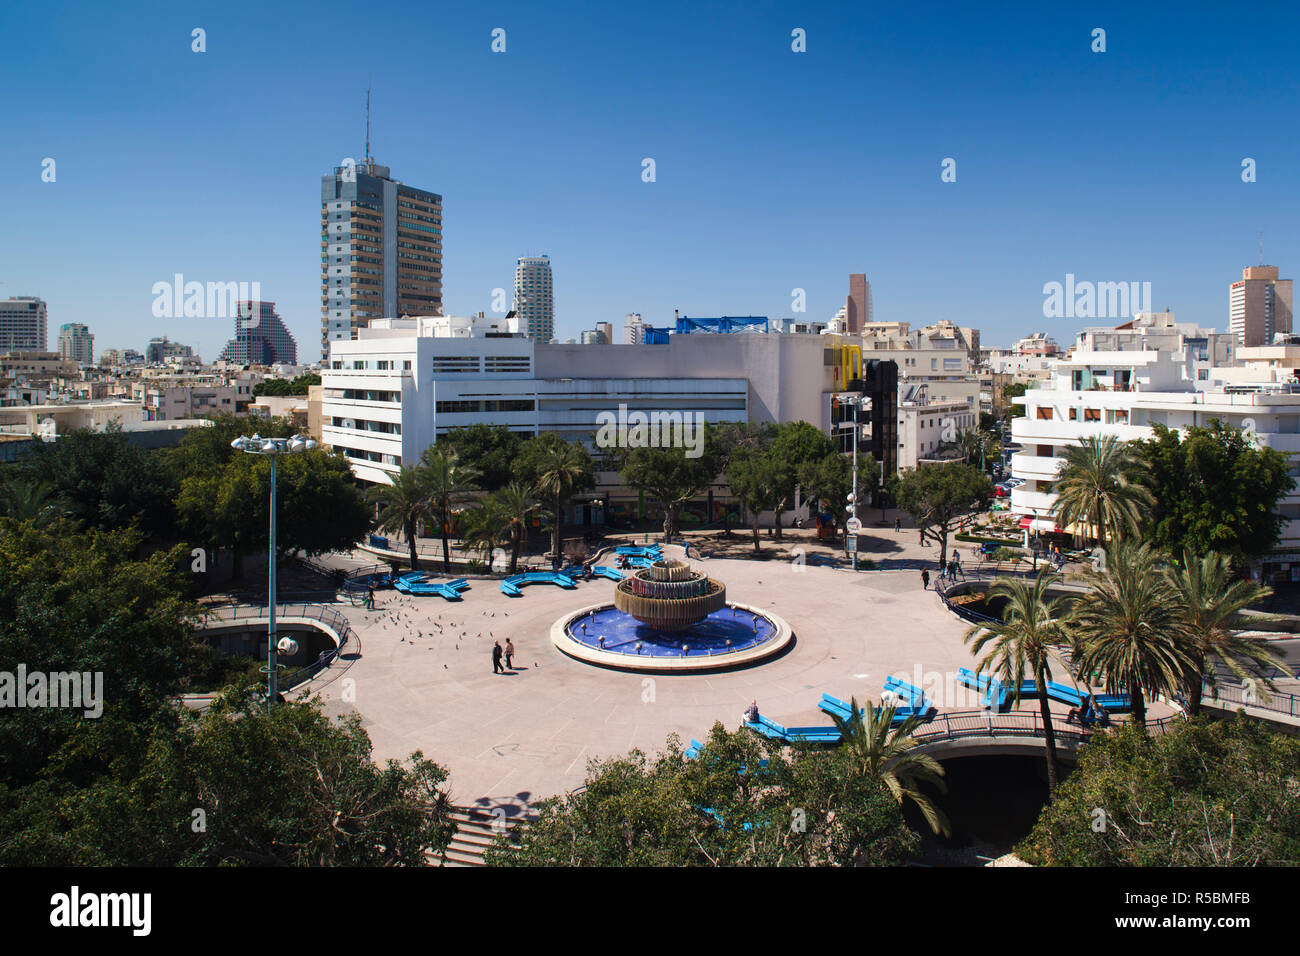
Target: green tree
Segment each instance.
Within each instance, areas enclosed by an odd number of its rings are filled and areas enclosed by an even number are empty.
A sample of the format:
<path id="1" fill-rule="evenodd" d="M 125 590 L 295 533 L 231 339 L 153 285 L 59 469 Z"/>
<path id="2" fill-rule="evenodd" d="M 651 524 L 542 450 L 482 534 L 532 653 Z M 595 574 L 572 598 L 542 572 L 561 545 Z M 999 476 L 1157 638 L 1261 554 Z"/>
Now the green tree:
<path id="1" fill-rule="evenodd" d="M 718 454 L 706 440 L 700 457 L 689 457 L 684 447 L 640 447 L 629 450 L 622 464 L 622 475 L 628 486 L 648 495 L 658 502 L 663 512 L 665 543 L 677 535 L 680 513 L 686 503 L 708 491 L 719 472 Z"/>
<path id="2" fill-rule="evenodd" d="M 262 395 L 281 397 L 298 396 L 308 395 L 310 386 L 321 384 L 321 376 L 316 373 L 305 373 L 292 379 L 266 379 L 254 385 L 252 393 L 255 398 Z"/>
<path id="3" fill-rule="evenodd" d="M 1293 797 L 1300 788 L 1300 740 L 1270 730 L 1260 722 L 1243 717 L 1225 720 L 1198 719 L 1179 723 L 1160 735 L 1147 736 L 1137 727 L 1125 726 L 1116 733 L 1095 734 L 1081 751 L 1078 764 L 1016 852 L 1035 865 L 1082 866 L 1239 866 L 1288 865 L 1300 858 L 1300 802 Z"/>
<path id="4" fill-rule="evenodd" d="M 495 491 L 515 480 L 515 461 L 523 444 L 523 439 L 505 426 L 477 423 L 470 426 L 452 428 L 434 444 L 436 448 L 448 447 L 455 452 L 461 462 L 476 469 L 480 474 L 478 484 L 485 491 Z"/>
<path id="5" fill-rule="evenodd" d="M 769 446 L 776 427 L 769 423 L 735 422 L 724 422 L 706 426 L 707 430 L 706 443 L 714 449 L 718 457 L 719 473 L 730 476 L 732 459 Z M 724 535 L 731 537 L 731 512 L 724 509 Z"/>
<path id="6" fill-rule="evenodd" d="M 1149 474 L 1135 447 L 1112 436 L 1089 436 L 1077 445 L 1067 447 L 1062 456 L 1063 462 L 1053 486 L 1056 497 L 1051 513 L 1060 526 L 1080 525 L 1088 528 L 1098 547 L 1105 550 L 1107 539 L 1118 541 L 1127 533 L 1137 533 L 1143 514 L 1153 505 L 1152 494 L 1147 485 Z"/>
<path id="7" fill-rule="evenodd" d="M 158 454 L 133 445 L 119 427 L 111 426 L 102 433 L 84 429 L 61 435 L 54 443 L 39 442 L 14 466 L 18 476 L 27 480 L 48 485 L 53 496 L 66 502 L 73 516 L 88 526 L 104 530 L 124 527 L 136 520 L 150 536 L 169 533 L 173 523 L 171 503 L 176 489 Z"/>
<path id="8" fill-rule="evenodd" d="M 1183 615 L 1192 667 L 1187 673 L 1185 687 L 1188 710 L 1194 715 L 1201 711 L 1202 681 L 1207 678 L 1211 687 L 1217 686 L 1217 669 L 1211 664 L 1222 663 L 1238 680 L 1259 679 L 1273 690 L 1270 671 L 1286 664 L 1265 642 L 1239 633 L 1245 625 L 1241 617 L 1243 610 L 1271 596 L 1272 589 L 1233 576 L 1230 558 L 1213 552 L 1200 556 L 1186 550 L 1179 565 L 1165 570 Z"/>
<path id="9" fill-rule="evenodd" d="M 626 756 L 589 761 L 584 788 L 540 803 L 537 820 L 520 834 L 520 849 L 510 849 L 504 836 L 485 854 L 489 864 L 522 866 L 750 866 L 892 865 L 914 858 L 919 842 L 881 781 L 855 773 L 843 751 L 789 750 L 746 731 L 728 733 L 717 723 L 696 759 L 684 760 L 677 738 L 670 737 L 665 751 L 652 756 L 634 750 Z"/>
<path id="10" fill-rule="evenodd" d="M 594 487 L 594 466 L 590 455 L 580 442 L 569 443 L 554 433 L 542 433 L 524 443 L 515 461 L 520 478 L 533 489 L 535 493 L 552 504 L 551 552 L 555 557 L 561 554 L 561 536 L 564 504 L 576 494 Z"/>
<path id="11" fill-rule="evenodd" d="M 782 464 L 774 458 L 771 447 L 754 446 L 738 448 L 732 454 L 727 473 L 728 483 L 733 494 L 749 512 L 752 520 L 753 543 L 756 555 L 761 552 L 759 529 L 760 512 L 776 509 L 781 499 L 784 477 Z"/>
<path id="12" fill-rule="evenodd" d="M 1025 417 L 1025 406 L 1021 404 L 1011 403 L 1010 399 L 1024 396 L 1028 387 L 1026 382 L 1016 382 L 1006 385 L 1003 389 L 1003 395 L 1008 404 L 1005 418 L 1008 422 L 1015 417 Z"/>
<path id="13" fill-rule="evenodd" d="M 56 520 L 70 516 L 70 510 L 66 503 L 56 497 L 52 483 L 23 477 L 17 474 L 0 476 L 0 516 L 28 523 L 37 528 L 49 527 Z"/>
<path id="14" fill-rule="evenodd" d="M 947 540 L 959 520 L 968 515 L 985 509 L 994 493 L 990 479 L 977 468 L 963 463 L 954 462 L 939 464 L 923 464 L 894 477 L 891 494 L 898 506 L 912 517 L 920 532 L 922 540 L 931 540 L 939 545 L 941 563 L 948 559 Z"/>
<path id="15" fill-rule="evenodd" d="M 1177 601 L 1178 595 L 1159 566 L 1158 555 L 1149 545 L 1123 541 L 1106 552 L 1105 568 L 1093 576 L 1093 589 L 1074 605 L 1073 630 L 1078 643 L 1078 658 L 1081 675 L 1098 674 L 1106 687 L 1131 695 L 1134 722 L 1145 729 L 1146 701 L 1162 694 L 1171 695 L 1183 686 L 1186 676 L 1195 667 L 1186 622 Z"/>
<path id="16" fill-rule="evenodd" d="M 1227 555 L 1239 564 L 1269 552 L 1276 544 L 1286 520 L 1277 509 L 1281 498 L 1295 488 L 1286 456 L 1275 449 L 1257 445 L 1243 433 L 1215 419 L 1206 428 L 1194 427 L 1175 431 L 1158 424 L 1153 426 L 1154 438 L 1136 444 L 1149 470 L 1154 503 L 1150 511 L 1151 539 L 1157 546 L 1176 554 L 1188 549 L 1199 555 L 1214 551 Z"/>
<path id="17" fill-rule="evenodd" d="M 1050 588 L 1058 579 L 1045 568 L 1032 581 L 1016 578 L 1000 579 L 990 591 L 990 597 L 1007 599 L 1001 621 L 975 625 L 966 631 L 964 638 L 976 655 L 982 654 L 976 673 L 991 673 L 1006 686 L 1013 688 L 1018 702 L 1020 689 L 1027 677 L 1031 676 L 1040 692 L 1052 678 L 1051 661 L 1061 647 L 1071 643 L 1061 624 L 1067 613 L 1063 600 L 1050 597 Z M 1039 692 L 1039 702 L 1044 728 L 1044 745 L 1050 801 L 1058 786 L 1058 764 L 1055 733 L 1049 701 L 1045 693 Z"/>
<path id="18" fill-rule="evenodd" d="M 472 467 L 460 462 L 455 452 L 432 445 L 422 455 L 419 471 L 427 489 L 430 509 L 438 522 L 443 552 L 444 571 L 450 571 L 449 528 L 454 507 L 469 500 L 477 488 L 478 472 Z"/>
<path id="19" fill-rule="evenodd" d="M 415 752 L 408 762 L 376 764 L 358 714 L 330 721 L 313 702 L 287 702 L 268 710 L 247 683 L 231 688 L 202 715 L 179 708 L 172 727 L 153 727 L 116 752 L 112 764 L 95 778 L 74 783 L 63 777 L 43 779 L 20 791 L 0 791 L 0 863 L 9 865 L 260 866 L 422 866 L 439 859 L 454 832 L 445 791 L 446 770 Z M 85 721 L 73 742 L 87 748 L 102 746 Z"/>
<path id="20" fill-rule="evenodd" d="M 836 445 L 823 431 L 803 421 L 778 424 L 771 445 L 771 455 L 779 470 L 778 494 L 773 508 L 777 540 L 782 538 L 782 513 L 792 504 L 799 485 L 799 473 L 803 466 L 816 462 L 837 451 Z"/>
<path id="21" fill-rule="evenodd" d="M 931 798 L 919 788 L 922 783 L 930 785 L 942 793 L 946 793 L 944 768 L 931 756 L 916 752 L 920 743 L 913 734 L 925 721 L 919 714 L 911 714 L 894 728 L 893 721 L 898 709 L 891 706 L 877 708 L 870 699 L 860 708 L 855 698 L 850 699 L 850 712 L 858 716 L 848 720 L 838 715 L 831 716 L 844 739 L 843 749 L 855 773 L 859 776 L 880 782 L 900 806 L 906 799 L 918 808 L 935 834 L 950 835 L 950 823 Z"/>
<path id="22" fill-rule="evenodd" d="M 381 508 L 376 527 L 386 533 L 402 533 L 408 542 L 411 570 L 419 570 L 416 532 L 419 523 L 433 520 L 434 513 L 430 503 L 428 486 L 419 470 L 413 467 L 402 466 L 390 485 L 376 485 L 367 490 L 367 500 L 379 504 Z"/>
<path id="23" fill-rule="evenodd" d="M 839 452 L 833 452 L 819 460 L 805 463 L 799 469 L 799 484 L 808 500 L 818 505 L 831 515 L 837 529 L 843 526 L 849 515 L 847 508 L 847 496 L 853 487 L 851 458 Z M 880 465 L 870 453 L 859 455 L 858 466 L 857 499 L 859 503 L 869 500 L 870 496 L 879 483 Z"/>

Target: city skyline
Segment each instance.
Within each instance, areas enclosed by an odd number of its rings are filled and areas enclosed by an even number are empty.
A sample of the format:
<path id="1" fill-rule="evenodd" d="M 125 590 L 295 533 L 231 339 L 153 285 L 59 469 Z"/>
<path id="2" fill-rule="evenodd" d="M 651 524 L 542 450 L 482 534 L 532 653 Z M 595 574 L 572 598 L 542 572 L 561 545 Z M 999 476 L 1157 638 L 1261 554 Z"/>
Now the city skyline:
<path id="1" fill-rule="evenodd" d="M 397 6 L 448 40 L 439 66 L 377 62 L 361 78 L 331 81 L 327 124 L 310 96 L 319 81 L 309 64 L 317 40 L 338 26 L 343 7 L 287 26 L 248 4 L 216 14 L 157 15 L 130 29 L 89 5 L 58 31 L 58 52 L 78 58 L 68 77 L 47 78 L 41 44 L 20 45 L 2 68 L 17 94 L 10 122 L 25 130 L 25 146 L 0 160 L 13 192 L 0 295 L 42 297 L 52 324 L 86 323 L 100 348 L 136 348 L 162 334 L 214 357 L 228 337 L 229 317 L 155 319 L 151 285 L 181 273 L 202 282 L 257 281 L 299 342 L 312 342 L 320 328 L 317 182 L 323 172 L 364 153 L 365 86 L 373 87 L 372 154 L 402 181 L 445 197 L 444 312 L 490 312 L 518 257 L 547 252 L 563 278 L 555 301 L 556 335 L 561 341 L 633 311 L 662 327 L 677 309 L 688 315 L 754 314 L 826 321 L 844 304 L 846 274 L 865 272 L 879 320 L 923 325 L 942 319 L 982 329 L 990 347 L 1042 330 L 1068 342 L 1081 322 L 1043 317 L 1043 285 L 1073 275 L 1091 282 L 1150 281 L 1156 308 L 1223 331 L 1229 326 L 1228 286 L 1260 258 L 1290 275 L 1300 251 L 1285 219 L 1300 194 L 1283 172 L 1295 156 L 1290 140 L 1252 132 L 1295 105 L 1295 93 L 1271 72 L 1295 42 L 1284 28 L 1263 37 L 1247 23 L 1192 13 L 1170 18 L 1119 7 L 1064 14 L 1027 8 L 1018 18 L 958 12 L 934 20 L 906 10 L 881 23 L 857 13 L 786 8 L 734 14 L 671 9 L 649 26 L 618 10 L 582 23 L 511 5 L 477 13 Z M 0 13 L 6 32 L 44 37 L 52 13 L 36 9 Z M 148 62 L 175 79 L 163 89 L 120 67 L 128 61 Z M 428 101 L 445 71 L 461 78 L 431 124 Z M 216 148 L 219 142 L 257 142 L 257 153 Z M 792 29 L 806 30 L 807 53 L 791 50 Z M 492 29 L 506 29 L 506 52 L 492 53 Z M 1095 27 L 1107 29 L 1105 53 L 1090 50 Z M 192 52 L 190 31 L 205 30 L 206 52 Z M 956 158 L 956 182 L 941 181 L 945 158 Z M 1243 130 L 1237 137 L 1207 137 L 1212 128 Z M 1244 160 L 1252 159 L 1257 181 L 1243 182 Z M 42 181 L 44 159 L 55 161 L 54 181 Z M 1270 21 L 1281 27 L 1295 15 L 1280 8 Z M 844 115 L 871 118 L 845 127 Z M 673 70 L 657 52 L 672 49 Z"/>

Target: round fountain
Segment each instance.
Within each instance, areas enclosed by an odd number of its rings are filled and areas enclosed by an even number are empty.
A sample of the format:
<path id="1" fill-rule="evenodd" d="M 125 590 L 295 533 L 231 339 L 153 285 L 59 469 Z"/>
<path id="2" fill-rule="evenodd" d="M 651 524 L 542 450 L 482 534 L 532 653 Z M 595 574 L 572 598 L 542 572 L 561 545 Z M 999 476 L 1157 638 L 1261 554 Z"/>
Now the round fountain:
<path id="1" fill-rule="evenodd" d="M 776 615 L 745 605 L 727 602 L 725 585 L 680 560 L 662 559 L 632 573 L 617 584 L 613 604 L 594 605 L 566 615 L 552 626 L 551 637 L 556 646 L 570 656 L 594 664 L 632 670 L 695 671 L 738 667 L 771 656 L 784 648 L 792 636 L 790 627 Z"/>

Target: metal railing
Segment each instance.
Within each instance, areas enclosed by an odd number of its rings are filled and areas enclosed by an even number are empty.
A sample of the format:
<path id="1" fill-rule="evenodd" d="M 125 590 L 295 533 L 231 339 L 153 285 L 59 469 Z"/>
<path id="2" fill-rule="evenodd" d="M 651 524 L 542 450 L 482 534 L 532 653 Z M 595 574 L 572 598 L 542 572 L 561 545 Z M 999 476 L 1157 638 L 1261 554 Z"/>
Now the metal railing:
<path id="1" fill-rule="evenodd" d="M 320 621 L 328 626 L 338 634 L 340 649 L 355 637 L 347 617 L 337 610 L 325 605 L 313 603 L 281 603 L 276 606 L 277 619 L 294 618 Z M 199 625 L 215 623 L 210 618 L 215 618 L 217 622 L 235 622 L 248 619 L 268 619 L 268 608 L 264 605 L 237 604 L 233 603 L 203 605 L 210 617 Z"/>
<path id="2" fill-rule="evenodd" d="M 1206 680 L 1202 687 L 1202 704 L 1224 703 L 1253 708 L 1294 717 L 1300 717 L 1300 695 L 1251 688 L 1240 684 L 1219 682 L 1214 687 Z M 1262 699 L 1266 692 L 1269 700 Z"/>
<path id="3" fill-rule="evenodd" d="M 1044 737 L 1044 727 L 1040 712 L 1022 712 L 1003 714 L 982 710 L 939 714 L 930 722 L 911 734 L 915 739 L 924 744 L 968 738 L 1029 737 Z M 1085 743 L 1098 731 L 1074 729 L 1068 724 L 1054 720 L 1052 726 L 1057 741 L 1080 745 Z M 1149 733 L 1162 733 L 1182 718 L 1177 715 L 1145 722 Z M 1116 726 L 1124 721 L 1112 718 L 1111 727 Z"/>

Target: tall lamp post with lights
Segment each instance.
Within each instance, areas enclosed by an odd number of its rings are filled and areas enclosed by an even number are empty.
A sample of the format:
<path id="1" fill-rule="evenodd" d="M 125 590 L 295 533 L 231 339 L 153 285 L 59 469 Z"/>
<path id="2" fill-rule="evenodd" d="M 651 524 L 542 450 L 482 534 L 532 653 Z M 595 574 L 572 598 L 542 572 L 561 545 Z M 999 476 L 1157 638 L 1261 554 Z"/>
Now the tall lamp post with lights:
<path id="1" fill-rule="evenodd" d="M 278 671 L 276 634 L 276 541 L 277 519 L 276 505 L 277 491 L 277 462 L 281 455 L 300 453 L 316 447 L 318 443 L 299 434 L 288 438 L 263 438 L 256 434 L 250 437 L 239 437 L 231 442 L 231 448 L 245 453 L 269 457 L 271 461 L 268 574 L 268 710 L 278 697 Z"/>
<path id="2" fill-rule="evenodd" d="M 866 396 L 849 393 L 837 396 L 840 405 L 851 405 L 853 409 L 852 474 L 852 487 L 846 502 L 846 512 L 856 524 L 858 500 L 857 491 L 859 486 L 858 481 L 858 446 L 860 439 L 860 429 L 858 415 L 858 409 L 870 403 L 871 399 Z M 852 570 L 857 571 L 859 562 L 858 553 L 856 547 L 852 553 Z"/>

